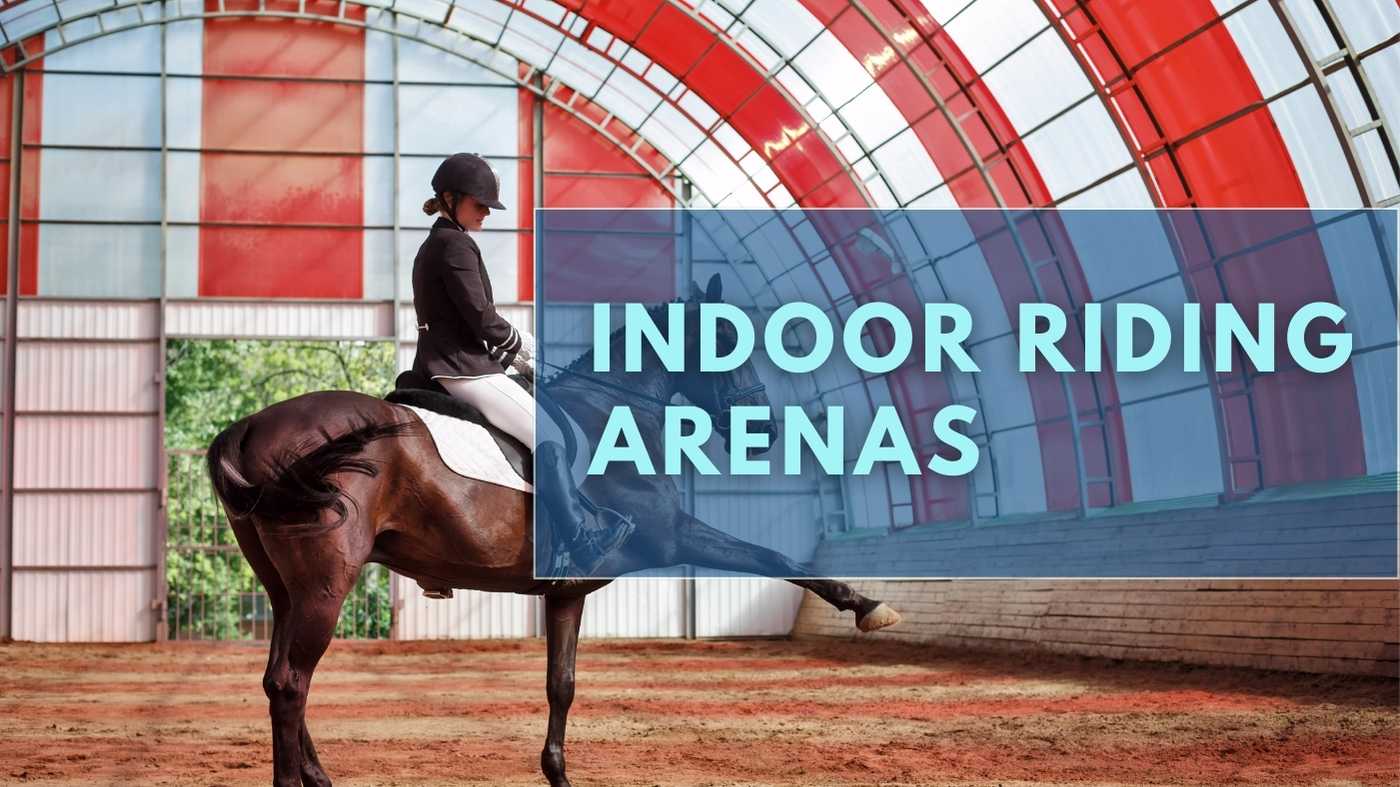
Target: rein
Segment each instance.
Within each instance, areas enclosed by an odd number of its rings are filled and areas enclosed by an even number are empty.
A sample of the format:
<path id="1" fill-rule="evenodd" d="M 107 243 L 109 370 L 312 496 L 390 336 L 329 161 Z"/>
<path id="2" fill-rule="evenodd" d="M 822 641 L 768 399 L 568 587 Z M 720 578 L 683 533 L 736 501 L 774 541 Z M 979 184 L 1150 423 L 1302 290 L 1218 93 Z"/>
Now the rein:
<path id="1" fill-rule="evenodd" d="M 590 375 L 582 374 L 566 367 L 547 362 L 537 358 L 542 365 L 553 367 L 557 371 L 614 391 L 625 396 L 655 404 L 664 408 L 669 406 L 669 402 Z M 767 386 L 761 382 L 743 389 L 722 394 L 718 390 L 719 380 L 715 381 L 713 390 L 720 413 L 708 413 L 717 419 L 722 413 L 726 413 L 740 399 L 765 391 Z M 543 384 L 547 386 L 557 381 L 556 377 Z"/>

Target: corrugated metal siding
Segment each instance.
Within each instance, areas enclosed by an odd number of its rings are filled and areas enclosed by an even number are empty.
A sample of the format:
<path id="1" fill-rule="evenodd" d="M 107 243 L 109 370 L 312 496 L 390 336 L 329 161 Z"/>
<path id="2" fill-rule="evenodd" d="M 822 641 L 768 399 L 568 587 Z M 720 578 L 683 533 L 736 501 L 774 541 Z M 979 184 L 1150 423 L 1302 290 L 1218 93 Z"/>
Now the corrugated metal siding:
<path id="1" fill-rule="evenodd" d="M 332 302 L 279 302 L 223 301 L 205 299 L 198 301 L 172 301 L 167 304 L 167 334 L 178 337 L 291 337 L 309 339 L 376 339 L 392 337 L 392 309 L 388 303 Z"/>
<path id="2" fill-rule="evenodd" d="M 695 515 L 714 526 L 748 542 L 775 549 L 798 560 L 807 560 L 814 551 L 819 533 L 818 500 L 810 478 L 770 478 L 764 489 L 789 491 L 793 494 L 755 496 L 734 492 L 715 494 L 717 490 L 733 487 L 734 479 L 698 477 Z M 696 637 L 747 636 L 778 636 L 789 634 L 801 602 L 802 590 L 782 580 L 744 577 L 736 574 L 717 577 L 702 577 L 695 579 Z"/>
<path id="3" fill-rule="evenodd" d="M 22 300 L 18 315 L 18 335 L 23 339 L 46 339 L 61 338 L 106 340 L 153 339 L 158 337 L 158 304 L 145 301 L 111 302 L 50 300 Z"/>
<path id="4" fill-rule="evenodd" d="M 160 360 L 154 343 L 134 343 L 130 344 L 63 342 L 25 342 L 18 348 L 17 411 L 114 412 L 153 413 L 159 410 L 157 378 Z"/>
<path id="5" fill-rule="evenodd" d="M 147 641 L 154 637 L 156 616 L 151 606 L 156 588 L 154 530 L 158 522 L 160 461 L 158 305 L 154 303 L 47 300 L 22 301 L 16 378 L 15 553 L 15 638 L 54 641 Z"/>
<path id="6" fill-rule="evenodd" d="M 396 620 L 398 639 L 470 639 L 527 637 L 535 634 L 535 620 L 540 602 L 538 598 L 513 594 L 456 590 L 452 599 L 444 600 L 426 599 L 416 581 L 395 575 L 393 579 L 401 605 Z"/>
<path id="7" fill-rule="evenodd" d="M 19 571 L 15 578 L 14 637 L 18 640 L 83 642 L 104 641 L 149 641 L 152 637 L 153 617 L 149 602 L 154 593 L 153 573 L 146 571 L 112 571 L 76 573 Z"/>
<path id="8" fill-rule="evenodd" d="M 74 415 L 27 415 L 17 410 L 16 429 L 16 489 L 156 489 L 158 416 L 111 415 L 94 416 Z"/>
<path id="9" fill-rule="evenodd" d="M 586 602 L 581 629 L 581 637 L 684 637 L 686 613 L 684 579 L 621 578 L 589 596 Z"/>
<path id="10" fill-rule="evenodd" d="M 154 492 L 76 494 L 68 493 L 26 493 L 21 491 L 15 499 L 15 563 L 18 567 L 67 565 L 82 566 L 134 566 L 153 565 L 157 562 L 153 540 L 159 496 Z"/>

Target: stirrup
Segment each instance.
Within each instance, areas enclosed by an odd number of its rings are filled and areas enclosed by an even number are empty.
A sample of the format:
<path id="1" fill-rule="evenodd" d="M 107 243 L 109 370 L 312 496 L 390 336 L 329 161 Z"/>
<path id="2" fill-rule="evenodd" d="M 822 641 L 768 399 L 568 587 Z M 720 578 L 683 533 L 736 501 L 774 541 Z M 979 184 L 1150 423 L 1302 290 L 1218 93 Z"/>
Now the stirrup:
<path id="1" fill-rule="evenodd" d="M 418 583 L 423 592 L 425 598 L 437 600 L 453 599 L 453 589 L 450 587 L 430 587 L 419 580 Z"/>

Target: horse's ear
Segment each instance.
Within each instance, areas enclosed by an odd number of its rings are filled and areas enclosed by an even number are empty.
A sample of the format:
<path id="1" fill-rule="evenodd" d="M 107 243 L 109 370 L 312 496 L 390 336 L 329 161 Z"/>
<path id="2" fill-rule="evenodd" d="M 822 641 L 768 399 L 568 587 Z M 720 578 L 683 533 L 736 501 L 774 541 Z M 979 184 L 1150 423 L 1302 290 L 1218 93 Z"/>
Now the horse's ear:
<path id="1" fill-rule="evenodd" d="M 693 280 L 690 284 L 689 300 L 694 301 L 703 301 L 705 297 L 705 293 L 700 290 Z"/>
<path id="2" fill-rule="evenodd" d="M 709 280 L 704 298 L 705 302 L 715 303 L 721 301 L 722 293 L 722 281 L 720 275 L 716 272 Z"/>

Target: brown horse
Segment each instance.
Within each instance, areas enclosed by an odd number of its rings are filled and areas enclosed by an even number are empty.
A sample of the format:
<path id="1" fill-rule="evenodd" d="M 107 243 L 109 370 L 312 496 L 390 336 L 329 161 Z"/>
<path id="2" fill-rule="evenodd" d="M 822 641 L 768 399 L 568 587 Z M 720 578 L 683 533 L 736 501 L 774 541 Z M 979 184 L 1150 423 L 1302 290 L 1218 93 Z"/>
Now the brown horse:
<path id="1" fill-rule="evenodd" d="M 425 426 L 410 410 L 357 392 L 329 391 L 308 394 L 270 406 L 233 424 L 215 439 L 208 452 L 210 474 L 243 552 L 270 597 L 275 612 L 270 652 L 263 683 L 271 708 L 275 786 L 329 785 L 306 727 L 304 713 L 312 673 L 331 640 L 341 607 L 366 562 L 377 562 L 429 586 L 543 595 L 547 618 L 549 724 L 540 766 L 552 787 L 567 787 L 564 754 L 565 719 L 573 697 L 577 637 L 586 595 L 606 585 L 606 581 L 554 581 L 535 578 L 531 494 L 461 477 L 444 465 Z M 840 609 L 854 611 L 862 631 L 893 625 L 900 617 L 886 605 L 863 596 L 844 583 L 818 578 L 781 554 L 734 538 L 684 512 L 677 486 L 669 476 L 609 473 L 605 484 L 591 478 L 584 488 L 596 502 L 634 516 L 638 531 L 598 569 L 598 576 L 618 576 L 644 568 L 690 564 L 723 570 L 784 577 Z M 591 435 L 598 435 L 612 405 L 629 404 L 654 455 L 661 442 L 662 404 L 678 393 L 715 416 L 728 448 L 727 411 L 732 404 L 768 404 L 751 364 L 724 375 L 665 372 L 653 363 L 650 371 L 615 375 L 564 373 L 546 386 L 551 397 Z M 695 294 L 687 311 L 687 357 L 697 353 Z M 720 296 L 717 276 L 703 297 L 712 301 Z"/>

